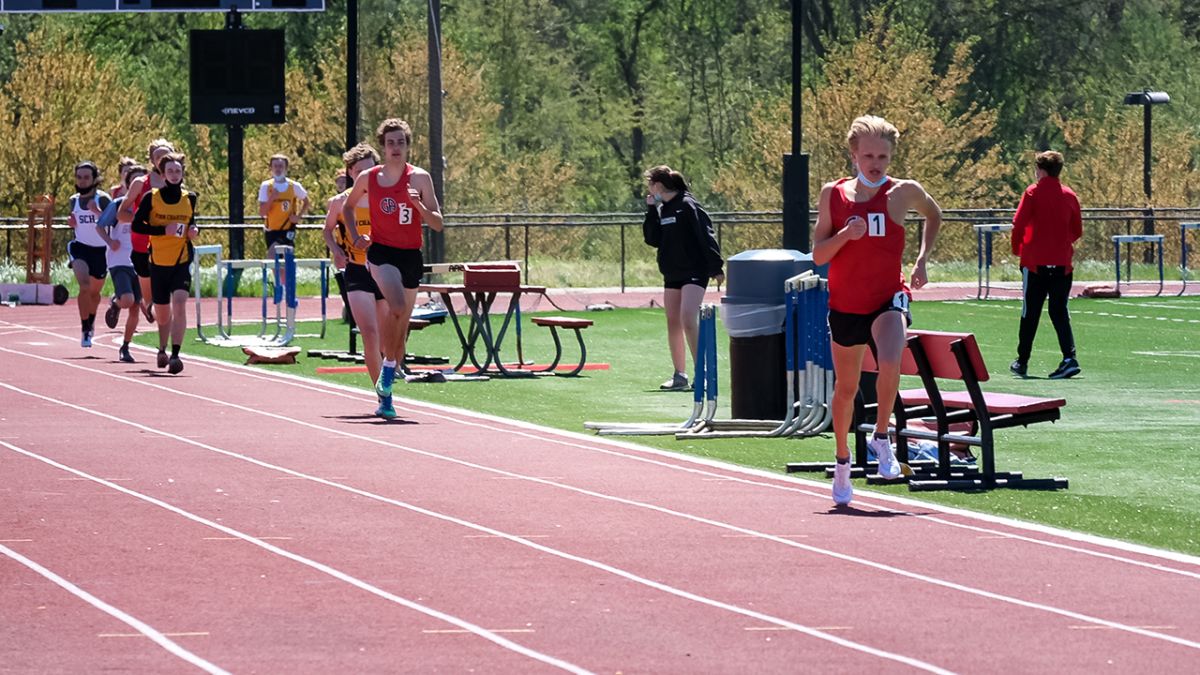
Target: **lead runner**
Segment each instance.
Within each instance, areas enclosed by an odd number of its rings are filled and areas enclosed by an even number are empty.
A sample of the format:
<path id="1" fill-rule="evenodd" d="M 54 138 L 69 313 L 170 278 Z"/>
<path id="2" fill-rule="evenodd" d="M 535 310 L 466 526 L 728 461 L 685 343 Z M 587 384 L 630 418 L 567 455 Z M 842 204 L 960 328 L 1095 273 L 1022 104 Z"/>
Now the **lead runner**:
<path id="1" fill-rule="evenodd" d="M 412 134 L 408 122 L 391 117 L 379 125 L 376 135 L 384 156 L 384 164 L 358 174 L 342 208 L 351 246 L 367 253 L 368 269 L 388 305 L 389 313 L 381 322 L 381 344 L 384 358 L 375 389 L 381 403 L 375 414 L 388 420 L 396 415 L 392 402 L 392 387 L 398 367 L 404 357 L 408 327 L 424 268 L 422 253 L 424 222 L 435 231 L 443 230 L 443 218 L 429 172 L 408 163 Z M 371 234 L 359 233 L 354 208 L 364 196 L 369 200 Z"/>
<path id="2" fill-rule="evenodd" d="M 877 394 L 878 405 L 875 432 L 868 444 L 877 456 L 879 475 L 890 480 L 901 474 L 888 433 L 891 413 L 899 385 L 901 356 L 904 348 L 911 296 L 902 275 L 902 258 L 905 245 L 904 219 L 909 210 L 917 210 L 926 220 L 920 248 L 910 278 L 914 290 L 927 284 L 926 262 L 941 224 L 941 208 L 917 181 L 891 178 L 886 173 L 899 136 L 898 130 L 883 118 L 867 115 L 854 120 L 847 135 L 850 155 L 859 173 L 822 186 L 818 218 L 814 234 L 813 262 L 818 265 L 829 263 L 829 323 L 836 383 L 832 407 L 837 461 L 832 491 L 834 503 L 846 506 L 852 499 L 848 434 L 861 373 L 862 362 L 868 343 L 873 343 L 878 365 Z"/>

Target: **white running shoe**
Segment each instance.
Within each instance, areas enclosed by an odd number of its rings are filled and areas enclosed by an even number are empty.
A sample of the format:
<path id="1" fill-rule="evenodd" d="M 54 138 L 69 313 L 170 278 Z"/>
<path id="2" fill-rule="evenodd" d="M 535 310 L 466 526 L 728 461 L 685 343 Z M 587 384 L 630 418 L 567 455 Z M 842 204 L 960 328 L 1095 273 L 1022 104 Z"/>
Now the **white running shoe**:
<path id="1" fill-rule="evenodd" d="M 900 465 L 895 459 L 893 449 L 889 438 L 877 439 L 873 438 L 868 441 L 869 450 L 874 452 L 878 463 L 878 476 L 887 480 L 891 480 L 899 477 L 902 472 Z"/>
<path id="2" fill-rule="evenodd" d="M 841 506 L 847 505 L 851 502 L 853 494 L 853 488 L 850 480 L 851 466 L 849 463 L 836 463 L 834 471 L 834 477 L 832 489 L 832 494 L 835 504 Z"/>

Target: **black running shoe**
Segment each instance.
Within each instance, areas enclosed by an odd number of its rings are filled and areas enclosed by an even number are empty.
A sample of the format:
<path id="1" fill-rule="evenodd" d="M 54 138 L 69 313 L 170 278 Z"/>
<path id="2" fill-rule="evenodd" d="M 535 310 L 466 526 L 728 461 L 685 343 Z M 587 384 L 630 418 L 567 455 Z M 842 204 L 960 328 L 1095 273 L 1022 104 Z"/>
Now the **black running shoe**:
<path id="1" fill-rule="evenodd" d="M 1010 365 L 1010 370 L 1013 374 L 1021 377 L 1025 377 L 1027 373 L 1027 364 L 1015 359 Z"/>
<path id="2" fill-rule="evenodd" d="M 168 373 L 174 375 L 179 373 L 184 369 L 184 365 L 181 359 L 177 356 L 173 356 L 169 358 Z"/>
<path id="3" fill-rule="evenodd" d="M 128 347 L 121 347 L 119 350 L 119 361 L 123 363 L 136 363 L 129 351 Z"/>
<path id="4" fill-rule="evenodd" d="M 1049 379 L 1066 379 L 1074 376 L 1080 373 L 1081 369 L 1076 359 L 1072 358 L 1065 358 L 1053 372 L 1049 374 Z"/>
<path id="5" fill-rule="evenodd" d="M 166 352 L 162 350 L 160 350 L 157 355 L 157 368 L 163 368 L 167 367 L 169 362 L 169 358 Z"/>
<path id="6" fill-rule="evenodd" d="M 104 317 L 105 324 L 111 329 L 115 329 L 119 318 L 120 308 L 116 301 L 115 296 L 110 302 L 109 306 L 105 312 Z"/>

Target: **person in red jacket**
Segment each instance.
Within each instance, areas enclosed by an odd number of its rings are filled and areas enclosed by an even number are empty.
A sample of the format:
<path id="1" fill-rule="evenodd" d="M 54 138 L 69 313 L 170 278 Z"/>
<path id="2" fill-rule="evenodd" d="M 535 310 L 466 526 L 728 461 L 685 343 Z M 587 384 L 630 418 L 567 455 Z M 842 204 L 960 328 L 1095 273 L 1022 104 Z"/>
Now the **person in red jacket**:
<path id="1" fill-rule="evenodd" d="M 813 262 L 818 265 L 828 264 L 829 324 L 836 381 L 832 406 L 836 461 L 832 494 L 835 504 L 846 505 L 851 501 L 850 456 L 847 438 L 853 418 L 854 401 L 858 391 L 864 354 L 870 343 L 878 364 L 877 392 L 878 410 L 874 436 L 867 443 L 878 459 L 878 474 L 887 480 L 897 478 L 901 473 L 888 433 L 892 408 L 899 385 L 901 360 L 909 321 L 910 294 L 903 277 L 902 262 L 906 236 L 905 221 L 907 212 L 914 209 L 925 218 L 920 247 L 909 279 L 916 290 L 927 284 L 926 263 L 941 223 L 941 208 L 917 181 L 889 177 L 887 172 L 900 132 L 882 117 L 864 116 L 853 120 L 846 138 L 858 174 L 825 184 L 820 192 L 818 217 L 814 235 Z"/>
<path id="2" fill-rule="evenodd" d="M 1048 376 L 1052 379 L 1069 378 L 1081 372 L 1076 356 L 1076 350 L 1068 311 L 1068 300 L 1072 284 L 1074 244 L 1082 235 L 1081 209 L 1076 194 L 1060 182 L 1059 177 L 1063 167 L 1063 154 L 1053 151 L 1045 151 L 1036 155 L 1036 182 L 1024 191 L 1013 221 L 1012 240 L 1012 254 L 1019 256 L 1023 282 L 1023 300 L 1016 360 L 1009 366 L 1012 373 L 1025 377 L 1043 305 L 1049 299 L 1049 315 L 1056 331 L 1063 359 L 1058 367 Z"/>

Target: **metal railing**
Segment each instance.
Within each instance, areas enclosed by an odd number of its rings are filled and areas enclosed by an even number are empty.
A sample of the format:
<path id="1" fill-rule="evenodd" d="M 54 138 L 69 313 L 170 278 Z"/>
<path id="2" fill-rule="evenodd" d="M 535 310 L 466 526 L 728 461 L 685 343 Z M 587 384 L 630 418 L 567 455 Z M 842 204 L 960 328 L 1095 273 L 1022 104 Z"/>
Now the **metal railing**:
<path id="1" fill-rule="evenodd" d="M 609 212 L 605 213 L 510 213 L 446 214 L 446 256 L 448 260 L 521 259 L 527 282 L 556 286 L 573 286 L 571 270 L 578 269 L 588 285 L 620 285 L 658 285 L 653 249 L 643 244 L 640 229 L 644 213 Z M 1148 210 L 1138 207 L 1116 208 L 1091 208 L 1083 210 L 1084 236 L 1076 246 L 1077 260 L 1112 260 L 1111 235 L 1149 232 L 1165 235 L 1165 255 L 1168 262 L 1181 259 L 1180 222 L 1200 220 L 1200 207 L 1171 207 Z M 778 248 L 782 239 L 782 214 L 777 211 L 710 212 L 720 244 L 727 257 L 739 251 L 754 248 Z M 935 262 L 974 261 L 977 250 L 972 224 L 1011 222 L 1015 208 L 947 209 L 943 214 L 943 226 L 932 258 Z M 227 245 L 230 230 L 262 231 L 261 223 L 229 223 L 222 216 L 199 216 L 202 243 Z M 324 215 L 309 215 L 298 227 L 297 254 L 303 257 L 321 257 L 327 254 L 320 232 Z M 25 217 L 0 217 L 4 259 L 23 265 Z M 65 218 L 56 218 L 54 250 L 64 255 L 71 234 Z M 246 257 L 253 258 L 265 256 L 265 244 L 260 236 L 246 236 Z M 921 227 L 913 227 L 905 256 L 915 257 Z M 910 222 L 923 226 L 923 219 L 912 213 Z M 810 223 L 815 221 L 816 213 L 811 212 Z"/>

